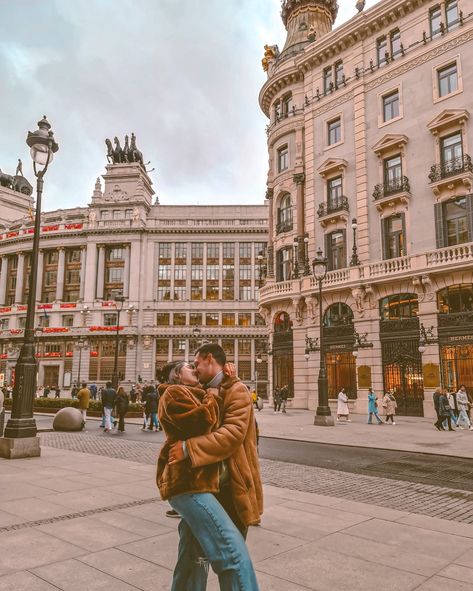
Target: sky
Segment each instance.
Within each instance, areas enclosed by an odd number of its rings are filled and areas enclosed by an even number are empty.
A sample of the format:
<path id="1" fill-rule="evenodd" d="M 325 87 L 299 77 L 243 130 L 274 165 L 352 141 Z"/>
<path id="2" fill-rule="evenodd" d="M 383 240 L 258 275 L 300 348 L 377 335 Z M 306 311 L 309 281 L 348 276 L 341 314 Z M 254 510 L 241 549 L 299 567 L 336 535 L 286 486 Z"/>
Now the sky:
<path id="1" fill-rule="evenodd" d="M 285 30 L 280 17 L 280 0 L 0 0 L 0 169 L 14 175 L 18 157 L 22 159 L 24 175 L 33 183 L 31 161 L 25 141 L 27 132 L 36 130 L 38 121 L 45 113 L 52 125 L 60 149 L 45 177 L 44 211 L 89 204 L 96 177 L 105 173 L 106 155 L 105 138 L 119 137 L 122 143 L 125 134 L 135 133 L 138 147 L 155 170 L 151 174 L 155 192 L 162 204 L 183 204 L 262 203 L 266 189 L 267 155 L 265 128 L 267 121 L 258 104 L 258 93 L 266 78 L 261 66 L 264 43 L 284 45 Z M 355 0 L 339 0 L 338 26 L 356 14 Z M 375 4 L 376 0 L 367 0 L 366 8 Z"/>

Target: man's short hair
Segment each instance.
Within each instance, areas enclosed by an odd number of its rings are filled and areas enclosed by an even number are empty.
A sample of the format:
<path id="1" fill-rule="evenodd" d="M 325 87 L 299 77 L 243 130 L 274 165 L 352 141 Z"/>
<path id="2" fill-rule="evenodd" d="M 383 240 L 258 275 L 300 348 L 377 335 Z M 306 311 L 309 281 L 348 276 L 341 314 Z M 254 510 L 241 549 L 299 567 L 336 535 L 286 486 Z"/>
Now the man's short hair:
<path id="1" fill-rule="evenodd" d="M 87 388 L 87 383 L 85 382 L 82 383 L 82 388 Z"/>
<path id="2" fill-rule="evenodd" d="M 211 354 L 217 363 L 223 367 L 226 363 L 226 355 L 222 347 L 215 343 L 207 343 L 202 345 L 196 350 L 195 354 L 205 358 L 210 354 Z"/>
<path id="3" fill-rule="evenodd" d="M 111 381 L 107 381 L 106 384 L 106 388 L 110 388 L 112 387 L 112 383 Z"/>

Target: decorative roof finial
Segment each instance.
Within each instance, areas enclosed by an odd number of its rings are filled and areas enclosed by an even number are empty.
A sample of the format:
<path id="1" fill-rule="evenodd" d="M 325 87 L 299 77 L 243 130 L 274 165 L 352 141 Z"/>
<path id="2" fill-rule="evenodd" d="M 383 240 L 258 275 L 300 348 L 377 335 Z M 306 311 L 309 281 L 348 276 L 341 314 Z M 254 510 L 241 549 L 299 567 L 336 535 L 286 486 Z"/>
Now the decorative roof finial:
<path id="1" fill-rule="evenodd" d="M 357 0 L 356 5 L 356 9 L 357 7 L 358 12 L 362 12 L 364 10 L 366 2 L 366 0 Z"/>

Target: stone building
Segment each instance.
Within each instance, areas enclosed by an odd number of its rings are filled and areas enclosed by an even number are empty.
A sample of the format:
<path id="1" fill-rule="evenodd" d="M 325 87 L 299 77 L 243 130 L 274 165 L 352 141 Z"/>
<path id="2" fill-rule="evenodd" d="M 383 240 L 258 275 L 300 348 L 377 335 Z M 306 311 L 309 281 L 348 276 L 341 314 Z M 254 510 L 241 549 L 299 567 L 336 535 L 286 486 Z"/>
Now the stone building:
<path id="1" fill-rule="evenodd" d="M 316 379 L 321 354 L 306 350 L 306 339 L 319 336 L 319 306 L 323 306 L 323 330 L 331 400 L 343 386 L 353 400 L 354 411 L 365 412 L 368 386 L 379 393 L 392 388 L 397 394 L 400 415 L 433 415 L 432 394 L 437 385 L 454 388 L 464 383 L 473 395 L 473 169 L 470 152 L 473 141 L 471 114 L 473 107 L 473 3 L 469 0 L 383 0 L 364 12 L 364 2 L 357 3 L 360 13 L 336 29 L 332 29 L 338 10 L 336 0 L 283 0 L 281 9 L 288 36 L 284 47 L 266 46 L 263 66 L 268 76 L 259 96 L 260 107 L 270 120 L 267 129 L 269 163 L 267 196 L 270 202 L 267 281 L 260 291 L 260 308 L 270 328 L 275 388 L 289 382 L 296 408 L 317 407 Z M 310 263 L 320 247 L 329 261 L 322 302 L 318 298 Z"/>
<path id="2" fill-rule="evenodd" d="M 204 341 L 220 342 L 246 384 L 253 387 L 257 379 L 260 393 L 267 390 L 267 358 L 256 365 L 256 357 L 265 349 L 267 331 L 258 312 L 257 301 L 260 277 L 259 253 L 265 253 L 267 238 L 267 205 L 172 206 L 153 203 L 152 181 L 140 163 L 113 163 L 107 165 L 103 180 L 97 180 L 89 206 L 45 212 L 42 217 L 38 273 L 36 331 L 39 366 L 38 383 L 68 388 L 80 378 L 100 384 L 111 378 L 114 364 L 115 338 L 119 334 L 119 370 L 121 381 L 128 385 L 139 380 L 155 380 L 158 368 L 172 359 L 192 358 L 192 352 Z M 8 382 L 12 380 L 25 321 L 33 227 L 32 198 L 8 187 L 0 186 L 0 259 L 0 371 Z M 120 293 L 125 297 L 123 308 L 113 300 Z"/>

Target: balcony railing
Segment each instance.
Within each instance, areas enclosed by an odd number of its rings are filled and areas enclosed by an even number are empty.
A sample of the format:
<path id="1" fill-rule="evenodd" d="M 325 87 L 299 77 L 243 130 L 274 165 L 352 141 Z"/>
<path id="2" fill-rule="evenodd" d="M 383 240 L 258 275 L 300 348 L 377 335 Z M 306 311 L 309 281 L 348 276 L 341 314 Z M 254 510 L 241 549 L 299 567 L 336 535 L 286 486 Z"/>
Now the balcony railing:
<path id="1" fill-rule="evenodd" d="M 322 217 L 341 211 L 348 211 L 349 207 L 348 198 L 344 196 L 341 196 L 329 199 L 327 203 L 320 203 L 318 209 L 318 217 Z"/>
<path id="2" fill-rule="evenodd" d="M 378 200 L 399 193 L 406 192 L 410 192 L 410 186 L 408 177 L 404 176 L 383 183 L 377 184 L 373 192 L 373 199 Z"/>
<path id="3" fill-rule="evenodd" d="M 473 166 L 471 157 L 468 155 L 463 155 L 463 156 L 452 159 L 441 164 L 433 165 L 430 172 L 429 177 L 430 182 L 433 183 L 455 175 L 467 172 L 473 172 Z"/>
<path id="4" fill-rule="evenodd" d="M 293 224 L 292 219 L 291 221 L 287 221 L 279 222 L 276 226 L 276 233 L 277 235 L 291 231 L 292 231 L 293 228 Z"/>

